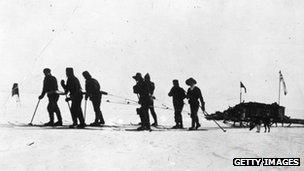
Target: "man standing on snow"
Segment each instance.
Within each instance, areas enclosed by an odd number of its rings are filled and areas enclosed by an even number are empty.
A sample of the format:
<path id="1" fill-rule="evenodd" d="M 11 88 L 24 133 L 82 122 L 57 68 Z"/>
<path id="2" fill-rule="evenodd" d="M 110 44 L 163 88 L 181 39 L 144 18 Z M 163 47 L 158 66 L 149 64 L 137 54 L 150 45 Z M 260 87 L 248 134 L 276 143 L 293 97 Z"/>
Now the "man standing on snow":
<path id="1" fill-rule="evenodd" d="M 173 86 L 170 91 L 168 95 L 173 98 L 173 100 L 174 112 L 176 125 L 172 127 L 173 129 L 182 128 L 183 128 L 182 113 L 184 105 L 184 101 L 183 101 L 186 97 L 185 90 L 179 86 L 179 84 L 178 80 L 173 80 Z"/>
<path id="2" fill-rule="evenodd" d="M 149 91 L 150 101 L 149 109 L 154 120 L 154 124 L 153 122 L 152 126 L 157 126 L 158 124 L 157 120 L 157 116 L 154 108 L 154 100 L 155 98 L 153 94 L 154 94 L 155 86 L 155 84 L 151 81 L 149 73 L 147 73 L 144 78 L 144 80 L 148 86 Z"/>
<path id="3" fill-rule="evenodd" d="M 39 97 L 40 100 L 47 94 L 49 101 L 47 108 L 49 115 L 50 120 L 49 122 L 44 124 L 46 126 L 62 126 L 62 120 L 61 113 L 57 104 L 59 98 L 59 94 L 57 93 L 58 89 L 57 79 L 53 76 L 51 75 L 51 71 L 49 68 L 45 68 L 42 72 L 46 75 L 45 76 L 43 84 L 43 89 L 41 94 Z M 58 120 L 55 124 L 54 121 L 54 113 L 56 113 L 57 119 Z"/>
<path id="4" fill-rule="evenodd" d="M 86 101 L 89 97 L 92 102 L 95 114 L 95 121 L 89 125 L 94 126 L 104 125 L 105 123 L 100 107 L 101 102 L 102 94 L 108 94 L 108 93 L 100 91 L 100 86 L 97 80 L 91 77 L 90 73 L 87 71 L 85 71 L 82 73 L 86 81 L 85 84 L 86 93 L 85 94 L 85 99 Z"/>
<path id="5" fill-rule="evenodd" d="M 75 128 L 73 127 L 77 126 L 77 128 L 83 128 L 86 126 L 85 123 L 82 110 L 81 107 L 81 102 L 83 98 L 83 96 L 80 83 L 77 77 L 75 77 L 73 70 L 73 68 L 66 68 L 67 83 L 65 84 L 64 80 L 61 81 L 61 84 L 65 91 L 65 94 L 69 93 L 70 97 L 65 99 L 67 102 L 71 100 L 72 102 L 71 108 L 71 112 L 73 123 L 70 127 L 71 128 Z M 80 123 L 78 126 L 77 119 L 78 119 Z"/>
<path id="6" fill-rule="evenodd" d="M 187 92 L 187 97 L 189 100 L 190 107 L 191 113 L 192 124 L 189 130 L 193 130 L 197 129 L 201 126 L 199 122 L 199 119 L 197 113 L 200 106 L 198 99 L 201 103 L 201 108 L 204 113 L 205 109 L 205 103 L 202 96 L 201 91 L 197 86 L 195 86 L 197 82 L 192 78 L 190 78 L 186 80 L 186 83 L 189 87 L 190 86 Z"/>
<path id="7" fill-rule="evenodd" d="M 150 126 L 149 115 L 148 111 L 150 103 L 150 99 L 148 86 L 147 84 L 142 77 L 141 73 L 137 73 L 133 78 L 136 80 L 136 84 L 137 85 L 133 86 L 133 92 L 138 95 L 139 99 L 139 103 L 141 106 L 141 107 L 137 109 L 137 113 L 139 114 L 141 122 L 141 126 L 136 130 L 150 130 Z"/>

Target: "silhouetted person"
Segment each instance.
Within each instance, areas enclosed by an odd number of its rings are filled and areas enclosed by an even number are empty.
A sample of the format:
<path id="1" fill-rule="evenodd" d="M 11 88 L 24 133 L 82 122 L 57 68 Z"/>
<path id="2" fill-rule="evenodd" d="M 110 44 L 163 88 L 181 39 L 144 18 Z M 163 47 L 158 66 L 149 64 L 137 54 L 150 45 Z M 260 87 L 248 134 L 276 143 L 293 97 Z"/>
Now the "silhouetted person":
<path id="1" fill-rule="evenodd" d="M 154 107 L 154 98 L 155 98 L 153 94 L 154 94 L 155 86 L 155 85 L 150 79 L 150 75 L 147 73 L 144 78 L 144 81 L 147 83 L 149 91 L 150 101 L 149 109 L 154 120 L 154 124 L 153 122 L 152 126 L 157 126 L 158 124 L 157 117 Z"/>
<path id="2" fill-rule="evenodd" d="M 83 96 L 80 83 L 78 79 L 78 78 L 75 77 L 73 70 L 73 68 L 66 68 L 67 83 L 65 84 L 64 80 L 61 81 L 61 84 L 64 89 L 66 94 L 69 93 L 70 98 L 66 98 L 66 100 L 67 102 L 71 100 L 72 102 L 71 108 L 71 112 L 73 123 L 70 127 L 71 128 L 77 126 L 77 128 L 83 128 L 86 126 L 84 120 L 83 113 L 81 108 L 81 104 L 83 97 Z M 79 120 L 80 124 L 78 125 L 77 119 Z"/>
<path id="3" fill-rule="evenodd" d="M 137 109 L 137 113 L 139 114 L 141 122 L 141 126 L 138 128 L 136 129 L 141 130 L 150 130 L 150 126 L 149 115 L 148 110 L 151 103 L 148 86 L 147 84 L 142 77 L 143 76 L 139 73 L 138 73 L 134 76 L 133 77 L 136 81 L 137 82 L 135 86 L 133 86 L 133 92 L 138 95 L 139 99 L 139 103 L 141 106 L 141 107 Z"/>
<path id="4" fill-rule="evenodd" d="M 189 100 L 190 107 L 191 113 L 192 124 L 190 128 L 188 129 L 192 130 L 197 129 L 201 126 L 199 122 L 198 114 L 197 113 L 200 106 L 199 101 L 200 99 L 201 104 L 201 108 L 204 113 L 205 109 L 205 103 L 202 96 L 201 91 L 197 86 L 195 86 L 197 82 L 192 78 L 190 78 L 186 80 L 186 84 L 190 87 L 187 92 L 187 97 Z"/>
<path id="5" fill-rule="evenodd" d="M 185 90 L 179 86 L 179 84 L 178 80 L 173 80 L 173 86 L 170 91 L 168 95 L 173 99 L 174 112 L 176 125 L 172 127 L 175 129 L 178 128 L 183 128 L 182 112 L 183 110 L 184 105 L 184 101 L 183 101 L 186 97 Z"/>
<path id="6" fill-rule="evenodd" d="M 57 79 L 53 76 L 51 75 L 51 71 L 49 68 L 45 68 L 42 72 L 46 75 L 45 76 L 43 83 L 43 89 L 41 94 L 38 99 L 42 99 L 46 93 L 49 100 L 49 102 L 47 108 L 49 115 L 50 120 L 49 122 L 44 124 L 46 126 L 62 126 L 62 119 L 60 110 L 57 104 L 59 98 L 59 94 L 57 93 L 58 89 Z M 56 113 L 57 119 L 58 120 L 55 124 L 54 121 L 54 113 Z"/>
<path id="7" fill-rule="evenodd" d="M 85 87 L 86 91 L 85 99 L 86 101 L 89 97 L 92 102 L 95 114 L 95 121 L 89 125 L 93 126 L 97 126 L 101 124 L 105 124 L 105 122 L 102 113 L 100 109 L 102 94 L 108 94 L 105 92 L 101 92 L 100 89 L 100 85 L 96 79 L 92 78 L 88 71 L 85 71 L 82 73 L 86 81 L 85 83 Z"/>

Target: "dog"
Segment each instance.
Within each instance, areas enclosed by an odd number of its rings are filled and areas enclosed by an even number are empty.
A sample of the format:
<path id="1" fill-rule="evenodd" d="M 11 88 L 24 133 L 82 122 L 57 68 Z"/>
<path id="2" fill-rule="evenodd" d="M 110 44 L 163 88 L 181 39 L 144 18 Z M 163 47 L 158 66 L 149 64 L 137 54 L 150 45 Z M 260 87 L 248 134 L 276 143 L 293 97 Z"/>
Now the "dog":
<path id="1" fill-rule="evenodd" d="M 255 132 L 258 132 L 259 134 L 262 123 L 263 125 L 264 123 L 265 130 L 264 132 L 266 133 L 268 129 L 268 132 L 270 132 L 270 127 L 271 123 L 269 115 L 265 115 L 267 116 L 262 117 L 264 116 L 255 116 L 251 122 L 250 123 L 249 128 L 250 126 L 249 130 L 251 131 L 254 127 L 257 127 L 257 131 Z"/>

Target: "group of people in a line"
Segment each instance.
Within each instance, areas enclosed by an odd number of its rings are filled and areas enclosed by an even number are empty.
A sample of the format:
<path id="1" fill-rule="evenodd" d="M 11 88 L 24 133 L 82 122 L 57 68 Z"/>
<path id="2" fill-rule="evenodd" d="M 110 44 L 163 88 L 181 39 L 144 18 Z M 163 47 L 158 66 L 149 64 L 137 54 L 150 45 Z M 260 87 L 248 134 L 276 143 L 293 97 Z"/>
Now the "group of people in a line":
<path id="1" fill-rule="evenodd" d="M 60 110 L 57 104 L 60 95 L 66 95 L 66 102 L 71 101 L 71 106 L 69 106 L 72 117 L 73 124 L 68 127 L 73 128 L 75 127 L 82 128 L 86 127 L 84 115 L 81 107 L 81 103 L 84 96 L 85 100 L 90 99 L 93 105 L 95 116 L 95 121 L 90 124 L 90 126 L 101 126 L 105 124 L 104 118 L 100 109 L 102 95 L 107 95 L 107 92 L 101 91 L 99 82 L 91 76 L 88 71 L 84 71 L 82 74 L 85 79 L 85 92 L 82 91 L 81 85 L 78 79 L 74 74 L 73 68 L 68 67 L 66 70 L 67 81 L 61 80 L 61 85 L 65 92 L 58 91 L 58 86 L 57 79 L 51 74 L 51 70 L 49 68 L 45 68 L 43 72 L 45 76 L 43 84 L 43 89 L 39 99 L 40 100 L 47 94 L 49 101 L 47 108 L 49 115 L 50 121 L 44 124 L 46 126 L 62 126 L 62 119 Z M 204 113 L 205 109 L 205 103 L 202 96 L 201 91 L 196 85 L 197 81 L 192 78 L 188 78 L 185 83 L 189 86 L 187 93 L 183 88 L 179 86 L 179 80 L 173 80 L 173 86 L 168 94 L 173 100 L 174 112 L 176 125 L 172 127 L 176 129 L 183 128 L 183 124 L 182 113 L 184 105 L 184 99 L 187 98 L 190 106 L 192 123 L 189 129 L 193 130 L 197 129 L 201 126 L 199 122 L 198 111 L 201 108 Z M 140 72 L 133 76 L 137 84 L 133 88 L 133 92 L 137 95 L 140 106 L 136 111 L 140 118 L 140 126 L 136 129 L 141 130 L 150 130 L 152 126 L 158 126 L 157 116 L 154 107 L 154 101 L 155 97 L 154 95 L 155 85 L 151 80 L 150 75 L 147 73 L 143 78 Z M 154 121 L 150 126 L 149 109 Z M 54 112 L 56 114 L 58 122 L 54 122 Z"/>

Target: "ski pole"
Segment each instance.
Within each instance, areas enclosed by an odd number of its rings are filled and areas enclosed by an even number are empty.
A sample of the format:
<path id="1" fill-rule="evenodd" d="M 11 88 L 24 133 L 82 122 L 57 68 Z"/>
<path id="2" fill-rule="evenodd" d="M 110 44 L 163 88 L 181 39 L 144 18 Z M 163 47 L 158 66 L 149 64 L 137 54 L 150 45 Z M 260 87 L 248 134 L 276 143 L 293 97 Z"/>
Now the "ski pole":
<path id="1" fill-rule="evenodd" d="M 223 132 L 226 132 L 226 130 L 217 123 L 219 122 L 217 122 L 213 119 L 212 119 Z M 204 110 L 204 115 L 206 116 L 210 115 L 205 111 Z"/>
<path id="2" fill-rule="evenodd" d="M 32 123 L 35 115 L 40 102 L 40 99 L 39 99 L 36 106 L 31 120 L 29 124 L 30 125 L 34 125 Z"/>

